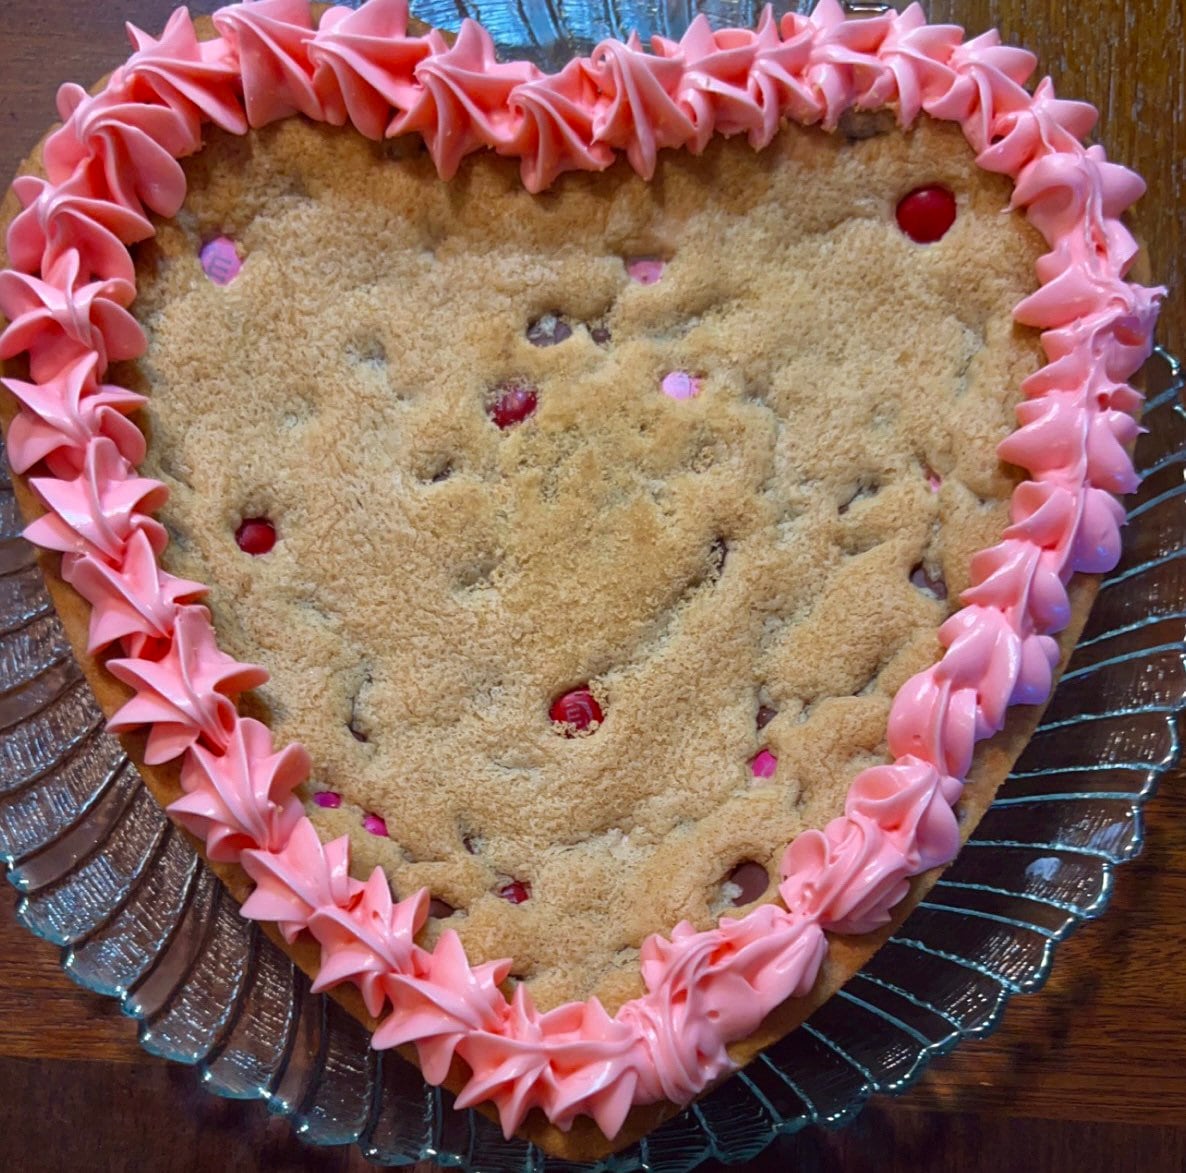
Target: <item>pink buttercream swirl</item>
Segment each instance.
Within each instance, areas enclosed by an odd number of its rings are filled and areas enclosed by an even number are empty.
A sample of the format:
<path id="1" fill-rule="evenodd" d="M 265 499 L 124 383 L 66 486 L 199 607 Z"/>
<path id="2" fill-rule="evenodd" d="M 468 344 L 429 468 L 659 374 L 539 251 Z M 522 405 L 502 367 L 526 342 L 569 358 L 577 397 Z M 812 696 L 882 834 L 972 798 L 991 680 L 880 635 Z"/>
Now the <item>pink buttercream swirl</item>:
<path id="1" fill-rule="evenodd" d="M 481 148 L 505 148 L 515 137 L 522 113 L 510 103 L 510 96 L 517 86 L 541 77 L 539 69 L 527 62 L 498 63 L 492 39 L 486 30 L 469 19 L 463 21 L 454 44 L 432 42 L 433 51 L 415 66 L 414 76 L 420 87 L 407 109 L 401 112 L 388 129 L 389 136 L 420 132 L 443 180 L 453 178 L 464 155 Z"/>
<path id="2" fill-rule="evenodd" d="M 335 126 L 349 122 L 366 137 L 381 141 L 392 129 L 394 121 L 412 109 L 420 99 L 426 86 L 417 78 L 416 69 L 426 58 L 446 52 L 449 42 L 435 29 L 423 37 L 407 36 L 408 14 L 406 0 L 373 0 L 356 10 L 336 6 L 325 13 L 309 50 L 315 88 L 324 106 L 326 120 Z"/>
<path id="3" fill-rule="evenodd" d="M 292 793 L 309 776 L 310 760 L 307 751 L 295 742 L 275 752 L 269 728 L 251 718 L 236 721 L 226 748 L 218 754 L 197 743 L 185 757 L 181 772 L 181 785 L 186 794 L 171 805 L 171 812 L 186 828 L 205 841 L 209 858 L 217 862 L 237 862 L 245 850 L 276 851 L 288 843 L 304 811 L 303 803 Z"/>
<path id="4" fill-rule="evenodd" d="M 90 649 L 119 652 L 107 665 L 134 693 L 109 724 L 114 731 L 148 730 L 146 762 L 180 759 L 183 795 L 172 814 L 205 839 L 211 859 L 240 862 L 256 884 L 242 914 L 277 923 L 289 941 L 307 932 L 322 948 L 317 990 L 352 981 L 379 1022 L 374 1046 L 416 1045 L 426 1079 L 439 1084 L 459 1058 L 471 1072 L 458 1105 L 494 1101 L 508 1136 L 534 1107 L 564 1129 L 585 1113 L 612 1137 L 634 1103 L 689 1100 L 732 1067 L 726 1044 L 749 1035 L 777 1004 L 811 990 L 827 947 L 825 932 L 865 933 L 883 926 L 917 874 L 949 861 L 960 845 L 954 807 L 977 742 L 1001 729 L 1009 705 L 1038 703 L 1048 694 L 1058 650 L 1052 635 L 1069 622 L 1068 580 L 1075 571 L 1104 572 L 1117 562 L 1123 510 L 1113 496 L 1137 484 L 1128 454 L 1142 397 L 1126 382 L 1149 353 L 1160 291 L 1125 282 L 1137 246 L 1119 218 L 1144 189 L 1140 179 L 1080 142 L 1096 120 L 1090 106 L 1056 99 L 1048 78 L 1027 92 L 1034 57 L 989 33 L 966 42 L 956 26 L 928 26 L 919 8 L 850 21 L 835 0 L 822 0 L 811 17 L 763 15 L 756 30 L 714 29 L 698 18 L 679 41 L 607 41 L 551 76 L 524 62 L 498 62 L 487 32 L 468 21 L 452 45 L 438 32 L 409 37 L 404 0 L 369 0 L 358 10 L 331 8 L 316 30 L 308 0 L 257 0 L 216 13 L 217 39 L 200 43 L 183 9 L 174 14 L 159 41 L 130 28 L 135 53 L 96 97 L 66 85 L 58 101 L 64 124 L 46 143 L 47 181 L 25 176 L 15 186 L 23 208 L 7 237 L 13 268 L 0 274 L 0 358 L 27 354 L 32 380 L 5 380 L 21 407 L 8 438 L 17 471 L 46 470 L 30 482 L 48 510 L 25 531 L 32 542 L 62 553 L 63 575 L 91 605 Z M 974 557 L 963 607 L 941 626 L 942 658 L 898 691 L 887 727 L 893 763 L 864 771 L 852 782 L 842 817 L 797 837 L 783 855 L 779 903 L 700 931 L 685 923 L 641 946 L 644 995 L 609 1015 L 595 999 L 539 1013 L 524 987 L 504 997 L 509 960 L 470 965 L 456 933 L 444 931 L 432 951 L 415 944 L 429 912 L 426 891 L 396 901 L 383 872 L 352 880 L 346 838 L 323 845 L 293 791 L 309 776 L 308 755 L 297 745 L 276 749 L 268 729 L 238 714 L 234 698 L 267 676 L 219 652 L 199 585 L 164 574 L 157 562 L 166 532 L 149 514 L 164 501 L 164 486 L 135 474 L 145 443 L 128 418 L 140 397 L 102 381 L 110 363 L 142 353 L 145 337 L 131 315 L 133 269 L 125 248 L 152 234 L 147 213 L 175 214 L 185 195 L 179 158 L 199 148 L 205 120 L 238 134 L 296 112 L 380 138 L 418 131 L 445 178 L 475 149 L 520 157 L 524 186 L 539 191 L 567 170 L 602 170 L 619 150 L 647 178 L 663 148 L 702 149 L 713 134 L 745 134 L 756 148 L 769 143 L 782 118 L 834 127 L 846 109 L 890 106 L 905 127 L 921 113 L 959 122 L 982 167 L 1014 179 L 1014 201 L 1051 246 L 1038 265 L 1039 289 L 1016 308 L 1017 321 L 1037 328 L 1049 363 L 1023 383 L 1017 431 L 1000 445 L 1000 457 L 1026 469 L 1003 540 Z"/>
<path id="5" fill-rule="evenodd" d="M 128 416 L 146 403 L 144 396 L 112 384 L 100 384 L 97 375 L 98 358 L 94 351 L 87 351 L 61 369 L 54 377 L 40 384 L 13 379 L 0 380 L 21 404 L 22 412 L 14 419 L 7 439 L 8 459 L 17 473 L 24 473 L 43 459 L 53 476 L 64 479 L 77 474 L 82 466 L 90 439 L 100 436 L 111 440 L 120 456 L 133 466 L 145 458 L 146 445 L 144 435 Z"/>
<path id="6" fill-rule="evenodd" d="M 229 59 L 235 62 L 241 82 L 246 119 L 253 129 L 296 113 L 301 113 L 314 120 L 323 120 L 325 111 L 313 81 L 309 50 L 315 35 L 311 9 L 307 0 L 259 0 L 254 3 L 233 4 L 219 10 L 213 16 L 214 24 L 229 50 Z"/>
<path id="7" fill-rule="evenodd" d="M 241 735 L 241 724 L 233 700 L 238 694 L 267 682 L 267 672 L 259 666 L 240 663 L 217 648 L 208 610 L 196 604 L 176 608 L 172 636 L 166 652 L 159 657 L 133 656 L 108 660 L 106 669 L 136 692 L 110 719 L 107 726 L 113 733 L 149 728 L 144 760 L 150 766 L 172 760 L 201 743 L 225 756 Z"/>

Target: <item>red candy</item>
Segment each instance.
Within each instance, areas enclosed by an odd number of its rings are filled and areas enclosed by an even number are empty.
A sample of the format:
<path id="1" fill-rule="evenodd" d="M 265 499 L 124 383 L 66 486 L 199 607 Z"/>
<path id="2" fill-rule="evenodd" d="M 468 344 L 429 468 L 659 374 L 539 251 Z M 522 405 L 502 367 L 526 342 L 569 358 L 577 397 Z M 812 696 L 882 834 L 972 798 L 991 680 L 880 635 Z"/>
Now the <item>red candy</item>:
<path id="1" fill-rule="evenodd" d="M 497 895 L 511 903 L 517 905 L 523 903 L 529 899 L 531 894 L 530 884 L 522 881 L 514 880 L 498 888 Z"/>
<path id="2" fill-rule="evenodd" d="M 949 189 L 938 185 L 930 185 L 915 189 L 903 197 L 897 206 L 896 217 L 900 229 L 915 242 L 922 244 L 934 243 L 942 238 L 953 225 L 957 211 L 955 197 Z"/>
<path id="3" fill-rule="evenodd" d="M 274 525 L 265 518 L 251 518 L 243 520 L 236 531 L 235 538 L 240 549 L 247 554 L 258 556 L 269 553 L 275 545 L 277 537 Z"/>
<path id="4" fill-rule="evenodd" d="M 504 430 L 523 422 L 535 412 L 538 402 L 537 390 L 529 385 L 518 383 L 502 384 L 498 389 L 502 394 L 488 406 L 489 419 L 499 428 Z"/>
<path id="5" fill-rule="evenodd" d="M 549 714 L 552 721 L 558 725 L 565 726 L 565 736 L 573 736 L 577 733 L 587 731 L 592 725 L 601 723 L 604 716 L 600 705 L 587 687 L 582 686 L 556 698 L 550 707 Z"/>

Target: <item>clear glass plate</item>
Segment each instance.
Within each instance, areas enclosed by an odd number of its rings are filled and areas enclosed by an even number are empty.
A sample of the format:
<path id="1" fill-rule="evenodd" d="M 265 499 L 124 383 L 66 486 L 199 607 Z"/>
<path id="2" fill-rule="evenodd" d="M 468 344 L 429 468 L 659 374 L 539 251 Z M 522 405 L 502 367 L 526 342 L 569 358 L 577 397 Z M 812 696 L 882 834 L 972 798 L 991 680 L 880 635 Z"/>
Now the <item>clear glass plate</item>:
<path id="1" fill-rule="evenodd" d="M 398 1166 L 424 1160 L 490 1173 L 646 1170 L 683 1173 L 710 1157 L 730 1164 L 751 1159 L 775 1138 L 813 1123 L 844 1124 L 873 1093 L 906 1089 L 932 1059 L 968 1036 L 991 1032 L 1010 996 L 1041 987 L 1059 941 L 1107 906 L 1114 868 L 1141 850 L 1143 804 L 1179 756 L 1176 716 L 1186 705 L 1186 421 L 1179 364 L 1160 350 L 1146 367 L 1147 411 L 1136 460 L 1146 479 L 1131 503 L 1122 563 L 1105 581 L 1080 644 L 1033 740 L 958 860 L 885 949 L 808 1022 L 714 1092 L 630 1149 L 589 1167 L 556 1161 L 520 1141 L 507 1141 L 485 1116 L 453 1108 L 450 1094 L 425 1085 L 417 1069 L 396 1056 L 370 1051 L 365 1030 L 327 997 L 311 995 L 306 977 L 249 921 L 156 805 L 115 740 L 109 738 L 44 590 L 8 485 L 0 471 L 0 853 L 21 896 L 17 915 L 31 931 L 62 947 L 62 967 L 79 985 L 121 1001 L 146 1051 L 197 1067 L 208 1090 L 227 1097 L 264 1100 L 312 1144 L 355 1143 L 374 1162 Z M 749 0 L 517 0 L 417 0 L 418 17 L 454 29 L 463 8 L 490 27 L 503 52 L 554 66 L 607 35 L 658 31 L 677 36 L 697 10 L 728 24 L 752 23 L 758 7 Z"/>

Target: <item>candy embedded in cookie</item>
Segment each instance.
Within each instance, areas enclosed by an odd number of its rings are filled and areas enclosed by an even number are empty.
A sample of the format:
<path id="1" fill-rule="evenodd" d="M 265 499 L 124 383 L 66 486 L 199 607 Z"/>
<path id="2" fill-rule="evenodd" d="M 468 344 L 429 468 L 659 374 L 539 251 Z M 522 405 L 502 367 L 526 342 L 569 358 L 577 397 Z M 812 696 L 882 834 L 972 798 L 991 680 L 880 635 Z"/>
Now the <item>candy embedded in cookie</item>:
<path id="1" fill-rule="evenodd" d="M 632 280 L 643 285 L 653 285 L 661 280 L 666 263 L 660 258 L 647 257 L 627 258 L 626 265 L 626 270 Z"/>
<path id="2" fill-rule="evenodd" d="M 242 520 L 235 533 L 236 542 L 242 552 L 255 556 L 261 556 L 270 552 L 274 548 L 277 538 L 275 526 L 269 519 L 259 517 Z"/>
<path id="3" fill-rule="evenodd" d="M 773 778 L 777 772 L 778 761 L 774 754 L 763 748 L 750 762 L 752 776 L 756 779 L 763 780 Z"/>
<path id="4" fill-rule="evenodd" d="M 487 409 L 491 421 L 501 430 L 509 429 L 524 422 L 536 411 L 538 404 L 538 391 L 533 387 L 517 380 L 496 387 Z"/>
<path id="5" fill-rule="evenodd" d="M 703 389 L 703 377 L 685 371 L 680 370 L 667 373 L 661 381 L 661 387 L 664 395 L 674 400 L 685 400 L 697 397 Z"/>
<path id="6" fill-rule="evenodd" d="M 240 273 L 243 263 L 235 243 L 227 236 L 219 236 L 204 244 L 198 252 L 202 270 L 215 285 L 228 286 Z"/>
<path id="7" fill-rule="evenodd" d="M 932 244 L 942 239 L 956 222 L 957 204 L 954 194 L 947 187 L 932 184 L 915 189 L 903 197 L 896 207 L 896 219 L 901 230 L 914 241 L 921 244 Z"/>
<path id="8" fill-rule="evenodd" d="M 572 336 L 572 328 L 563 318 L 553 313 L 547 313 L 532 323 L 526 331 L 526 337 L 534 346 L 541 347 L 558 345 Z"/>
<path id="9" fill-rule="evenodd" d="M 586 686 L 581 686 L 557 697 L 550 706 L 549 715 L 554 725 L 568 738 L 595 731 L 604 719 L 603 709 L 594 695 Z"/>
<path id="10" fill-rule="evenodd" d="M 524 904 L 531 896 L 531 888 L 528 883 L 518 880 L 513 880 L 499 887 L 497 894 L 500 898 L 513 905 Z"/>

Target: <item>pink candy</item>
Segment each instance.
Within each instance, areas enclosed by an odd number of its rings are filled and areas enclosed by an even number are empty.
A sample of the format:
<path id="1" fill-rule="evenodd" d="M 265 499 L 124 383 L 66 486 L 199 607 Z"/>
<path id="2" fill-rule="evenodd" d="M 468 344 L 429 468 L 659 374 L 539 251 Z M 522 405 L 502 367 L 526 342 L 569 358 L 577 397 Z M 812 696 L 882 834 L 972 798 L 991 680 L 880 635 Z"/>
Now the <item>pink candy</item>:
<path id="1" fill-rule="evenodd" d="M 388 829 L 385 821 L 382 817 L 372 813 L 367 813 L 363 819 L 363 828 L 370 834 L 379 837 L 389 837 Z"/>
<path id="2" fill-rule="evenodd" d="M 763 779 L 773 778 L 777 770 L 778 759 L 767 749 L 763 749 L 751 760 L 751 769 L 753 777 Z"/>
<path id="3" fill-rule="evenodd" d="M 661 279 L 666 263 L 662 259 L 654 258 L 639 257 L 626 260 L 626 270 L 631 279 L 643 285 L 651 285 L 656 283 Z"/>
<path id="4" fill-rule="evenodd" d="M 313 802 L 319 807 L 326 809 L 336 809 L 340 807 L 342 802 L 342 797 L 339 793 L 328 791 L 324 791 L 313 794 Z"/>
<path id="5" fill-rule="evenodd" d="M 662 392 L 669 397 L 676 400 L 685 400 L 694 398 L 700 394 L 703 381 L 701 377 L 684 371 L 673 371 L 664 376 L 661 385 Z"/>

